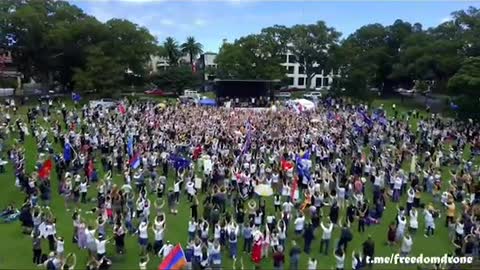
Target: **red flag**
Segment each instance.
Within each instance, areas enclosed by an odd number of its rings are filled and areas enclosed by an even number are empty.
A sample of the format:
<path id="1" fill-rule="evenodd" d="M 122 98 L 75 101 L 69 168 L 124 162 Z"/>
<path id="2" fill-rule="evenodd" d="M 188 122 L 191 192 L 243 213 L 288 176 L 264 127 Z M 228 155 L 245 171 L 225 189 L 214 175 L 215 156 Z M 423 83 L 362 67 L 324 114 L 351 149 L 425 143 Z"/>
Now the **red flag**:
<path id="1" fill-rule="evenodd" d="M 184 252 L 180 244 L 177 244 L 174 249 L 170 251 L 170 253 L 166 256 L 162 262 L 158 267 L 158 270 L 179 270 L 184 268 L 187 264 L 187 263 Z"/>
<path id="2" fill-rule="evenodd" d="M 290 194 L 292 202 L 295 202 L 295 193 L 297 192 L 298 186 L 298 177 L 295 177 L 293 181 L 291 190 L 291 194 Z"/>
<path id="3" fill-rule="evenodd" d="M 87 174 L 88 178 L 90 178 L 93 172 L 94 168 L 94 166 L 93 159 L 89 159 L 89 162 L 87 168 Z"/>
<path id="4" fill-rule="evenodd" d="M 193 160 L 197 160 L 200 156 L 202 153 L 202 149 L 201 145 L 198 145 L 195 149 L 193 155 Z"/>
<path id="5" fill-rule="evenodd" d="M 286 159 L 282 159 L 281 162 L 281 166 L 284 171 L 288 171 L 293 168 L 293 163 L 290 162 L 285 160 Z"/>
<path id="6" fill-rule="evenodd" d="M 196 73 L 196 65 L 194 64 L 192 64 L 192 72 L 195 73 Z"/>
<path id="7" fill-rule="evenodd" d="M 122 103 L 121 102 L 118 106 L 119 113 L 120 112 L 123 116 L 126 112 L 126 109 Z"/>
<path id="8" fill-rule="evenodd" d="M 51 160 L 49 159 L 45 161 L 43 165 L 40 169 L 38 174 L 40 179 L 44 180 L 48 178 L 50 175 L 52 168 L 53 165 Z"/>

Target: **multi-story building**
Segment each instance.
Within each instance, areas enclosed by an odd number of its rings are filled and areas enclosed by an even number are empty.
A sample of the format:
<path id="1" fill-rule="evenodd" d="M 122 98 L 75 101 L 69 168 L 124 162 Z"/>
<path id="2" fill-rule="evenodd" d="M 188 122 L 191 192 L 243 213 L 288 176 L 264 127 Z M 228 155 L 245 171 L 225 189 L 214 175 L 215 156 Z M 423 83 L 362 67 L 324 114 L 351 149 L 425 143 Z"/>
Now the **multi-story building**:
<path id="1" fill-rule="evenodd" d="M 168 57 L 161 56 L 151 55 L 150 60 L 148 64 L 151 73 L 154 73 L 158 71 L 165 70 L 170 66 Z M 183 56 L 179 58 L 179 63 L 189 63 L 190 59 L 189 54 Z"/>
<path id="2" fill-rule="evenodd" d="M 288 87 L 291 88 L 306 89 L 306 78 L 307 76 L 302 66 L 298 62 L 295 56 L 289 53 L 285 54 L 285 62 L 281 64 L 286 70 L 286 75 L 288 79 Z M 316 74 L 311 81 L 310 89 L 320 90 L 324 89 L 328 90 L 339 75 L 332 70 L 328 71 L 323 69 L 320 74 Z"/>
<path id="3" fill-rule="evenodd" d="M 287 53 L 285 56 L 284 61 L 281 65 L 285 67 L 288 80 L 288 87 L 291 88 L 306 89 L 306 77 L 307 77 L 303 68 L 298 62 L 294 55 Z M 310 89 L 315 90 L 329 90 L 334 81 L 339 75 L 332 70 L 328 71 L 323 69 L 320 74 L 316 74 L 311 81 Z M 215 61 L 217 54 L 210 52 L 206 52 L 199 57 L 196 61 L 196 67 L 197 71 L 204 71 L 205 80 L 213 80 L 212 76 L 209 71 L 218 67 Z M 153 72 L 162 69 L 166 69 L 169 65 L 168 58 L 155 56 L 151 56 L 151 67 Z M 186 56 L 181 59 L 181 61 L 189 62 L 189 57 Z"/>
<path id="4" fill-rule="evenodd" d="M 201 54 L 199 58 L 196 62 L 196 66 L 197 70 L 205 72 L 204 73 L 204 80 L 211 80 L 215 79 L 211 73 L 212 69 L 216 69 L 217 65 L 215 61 L 217 54 L 215 53 L 210 52 L 206 52 L 206 53 Z"/>

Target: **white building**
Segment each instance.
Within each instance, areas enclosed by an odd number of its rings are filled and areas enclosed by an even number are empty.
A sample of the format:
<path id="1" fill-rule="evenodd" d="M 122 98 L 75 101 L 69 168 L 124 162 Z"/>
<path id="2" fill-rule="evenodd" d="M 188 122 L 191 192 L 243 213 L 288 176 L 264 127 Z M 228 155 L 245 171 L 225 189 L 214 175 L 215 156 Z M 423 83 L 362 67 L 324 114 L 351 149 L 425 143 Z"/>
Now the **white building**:
<path id="1" fill-rule="evenodd" d="M 306 89 L 306 75 L 303 69 L 292 54 L 287 53 L 284 61 L 281 65 L 285 67 L 286 71 L 286 75 L 289 80 L 288 87 L 291 88 Z M 329 90 L 335 78 L 339 76 L 331 71 L 322 70 L 322 73 L 315 75 L 311 82 L 310 90 L 320 90 L 322 89 Z M 216 53 L 206 52 L 199 57 L 196 61 L 196 67 L 198 71 L 205 70 L 205 80 L 209 79 L 208 69 L 217 68 L 217 65 L 215 61 L 217 54 Z M 168 58 L 165 57 L 151 56 L 150 66 L 151 65 L 152 72 L 166 69 L 169 65 Z M 189 62 L 189 57 L 188 55 L 181 58 L 181 61 Z"/>
<path id="2" fill-rule="evenodd" d="M 152 74 L 158 71 L 167 69 L 170 66 L 168 57 L 160 56 L 150 55 L 150 60 L 148 64 L 148 65 Z M 189 63 L 190 59 L 189 54 L 183 56 L 179 58 L 179 63 Z"/>
<path id="3" fill-rule="evenodd" d="M 289 53 L 287 53 L 285 57 L 285 62 L 280 64 L 286 68 L 286 75 L 288 79 L 288 87 L 291 88 L 306 89 L 306 75 L 304 70 L 298 62 L 295 56 Z M 328 90 L 333 83 L 334 79 L 338 77 L 338 73 L 334 74 L 332 70 L 330 71 L 322 70 L 321 74 L 316 74 L 311 81 L 310 90 L 319 90 L 323 89 Z"/>
<path id="4" fill-rule="evenodd" d="M 204 70 L 205 80 L 209 80 L 209 76 L 212 75 L 208 73 L 210 69 L 215 69 L 217 68 L 217 64 L 215 60 L 218 54 L 210 52 L 206 52 L 200 56 L 196 63 L 197 70 Z"/>

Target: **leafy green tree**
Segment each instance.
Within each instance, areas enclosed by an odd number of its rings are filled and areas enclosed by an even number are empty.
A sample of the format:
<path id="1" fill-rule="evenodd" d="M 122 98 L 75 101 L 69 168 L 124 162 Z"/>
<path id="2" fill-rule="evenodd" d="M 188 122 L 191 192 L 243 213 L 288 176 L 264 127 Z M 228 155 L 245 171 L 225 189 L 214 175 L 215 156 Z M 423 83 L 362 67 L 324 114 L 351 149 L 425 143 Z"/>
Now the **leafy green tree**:
<path id="1" fill-rule="evenodd" d="M 448 88 L 452 94 L 457 95 L 465 95 L 473 98 L 478 100 L 477 98 L 480 97 L 480 57 L 472 57 L 466 59 L 462 64 L 461 68 L 458 71 L 448 82 Z"/>
<path id="2" fill-rule="evenodd" d="M 194 59 L 199 55 L 203 53 L 203 50 L 202 52 L 203 47 L 201 43 L 197 42 L 194 37 L 187 37 L 187 38 L 186 42 L 181 45 L 181 50 L 184 54 L 188 54 L 190 59 L 190 66 L 193 67 L 194 63 Z"/>
<path id="3" fill-rule="evenodd" d="M 112 90 L 123 80 L 125 71 L 122 65 L 118 61 L 113 61 L 100 47 L 92 47 L 88 49 L 88 54 L 85 67 L 76 69 L 73 78 L 76 88 L 80 90 L 90 90 L 94 89 L 99 91 Z"/>
<path id="4" fill-rule="evenodd" d="M 221 78 L 248 79 L 279 79 L 285 74 L 285 68 L 280 65 L 282 61 L 282 51 L 273 46 L 270 40 L 266 39 L 266 34 L 260 34 L 258 35 L 250 35 L 239 39 L 233 43 L 224 43 L 220 49 L 216 59 L 218 66 L 218 76 Z"/>
<path id="5" fill-rule="evenodd" d="M 201 79 L 199 75 L 193 73 L 189 67 L 185 66 L 175 66 L 168 69 L 159 72 L 150 76 L 150 81 L 157 86 L 168 91 L 174 91 L 179 96 L 185 89 L 190 88 L 194 88 L 200 85 Z"/>
<path id="6" fill-rule="evenodd" d="M 171 37 L 167 37 L 164 43 L 163 42 L 163 47 L 167 56 L 169 60 L 169 64 L 172 66 L 177 66 L 180 59 L 181 54 L 178 43 L 175 39 Z"/>
<path id="7" fill-rule="evenodd" d="M 331 51 L 335 50 L 339 43 L 340 33 L 333 28 L 327 26 L 324 21 L 320 21 L 315 24 L 305 25 L 295 25 L 290 30 L 288 44 L 287 48 L 296 58 L 301 67 L 304 71 L 306 75 L 306 90 L 309 90 L 311 86 L 311 82 L 315 75 L 319 74 L 323 71 L 327 74 L 333 65 L 334 60 L 331 56 Z"/>

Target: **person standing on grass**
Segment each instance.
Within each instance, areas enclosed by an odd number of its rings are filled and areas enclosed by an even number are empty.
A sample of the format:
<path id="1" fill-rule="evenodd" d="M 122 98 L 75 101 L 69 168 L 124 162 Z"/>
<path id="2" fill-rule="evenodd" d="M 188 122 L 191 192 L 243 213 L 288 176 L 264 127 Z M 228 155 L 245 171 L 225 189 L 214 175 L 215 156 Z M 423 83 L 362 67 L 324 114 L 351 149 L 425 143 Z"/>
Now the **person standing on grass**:
<path id="1" fill-rule="evenodd" d="M 337 245 L 337 251 L 338 249 L 345 250 L 346 252 L 348 243 L 353 240 L 353 236 L 350 230 L 348 223 L 345 223 L 341 231 L 340 237 L 339 241 Z"/>
<path id="2" fill-rule="evenodd" d="M 369 235 L 367 240 L 362 244 L 363 253 L 363 257 L 362 261 L 365 265 L 370 262 L 367 262 L 367 257 L 372 258 L 374 257 L 375 253 L 375 243 L 372 239 L 371 235 Z"/>
<path id="3" fill-rule="evenodd" d="M 310 254 L 311 247 L 311 243 L 312 243 L 315 237 L 314 235 L 314 231 L 313 227 L 311 223 L 307 223 L 307 224 L 305 227 L 303 235 L 304 241 L 304 252 L 308 254 Z"/>
<path id="4" fill-rule="evenodd" d="M 400 250 L 400 256 L 405 257 L 406 257 L 410 254 L 413 244 L 413 240 L 409 234 L 407 233 L 403 238 Z"/>
<path id="5" fill-rule="evenodd" d="M 147 266 L 149 262 L 150 258 L 149 259 L 149 254 L 144 255 L 146 256 L 140 258 L 139 265 L 139 270 L 147 270 Z"/>
<path id="6" fill-rule="evenodd" d="M 274 253 L 273 254 L 273 265 L 275 270 L 283 270 L 283 268 L 285 261 L 285 257 L 283 252 L 283 248 L 282 246 L 278 246 L 278 247 Z"/>
<path id="7" fill-rule="evenodd" d="M 308 261 L 308 264 L 307 269 L 310 270 L 317 270 L 317 260 L 315 258 L 311 257 Z"/>
<path id="8" fill-rule="evenodd" d="M 322 227 L 322 236 L 320 244 L 320 253 L 322 253 L 326 256 L 328 255 L 328 251 L 332 234 L 333 228 L 333 224 L 329 221 L 327 221 L 325 226 L 322 221 L 320 224 L 321 229 Z"/>
<path id="9" fill-rule="evenodd" d="M 139 226 L 138 229 L 137 234 L 138 232 L 138 241 L 140 248 L 141 254 L 145 254 L 148 243 L 148 222 L 146 221 L 142 221 Z"/>
<path id="10" fill-rule="evenodd" d="M 334 255 L 336 262 L 336 270 L 344 270 L 345 260 L 345 252 L 341 249 L 337 249 Z"/>
<path id="11" fill-rule="evenodd" d="M 37 265 L 41 264 L 41 260 L 42 250 L 41 245 L 42 239 L 38 231 L 34 231 L 36 232 L 33 232 L 32 242 L 33 250 L 33 262 L 36 266 Z"/>
<path id="12" fill-rule="evenodd" d="M 298 270 L 299 268 L 299 264 L 300 260 L 301 250 L 296 243 L 296 241 L 292 241 L 292 246 L 290 250 L 290 268 L 288 269 L 294 270 Z"/>

